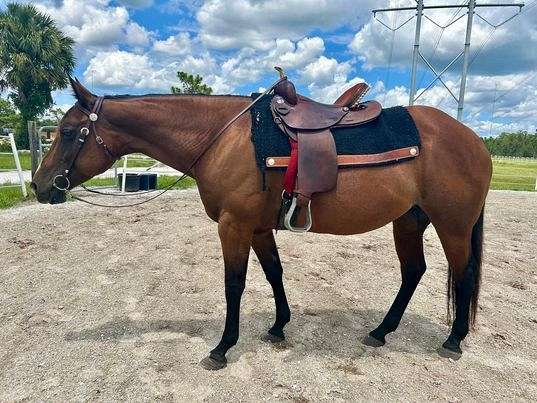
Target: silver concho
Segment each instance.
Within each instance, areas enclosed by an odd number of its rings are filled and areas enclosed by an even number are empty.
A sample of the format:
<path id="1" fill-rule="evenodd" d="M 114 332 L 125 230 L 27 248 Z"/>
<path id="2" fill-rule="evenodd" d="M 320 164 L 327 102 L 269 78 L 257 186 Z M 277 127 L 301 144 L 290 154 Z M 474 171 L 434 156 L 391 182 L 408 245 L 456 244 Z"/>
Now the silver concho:
<path id="1" fill-rule="evenodd" d="M 90 113 L 89 116 L 90 121 L 94 122 L 97 121 L 98 117 L 99 116 L 95 113 Z"/>

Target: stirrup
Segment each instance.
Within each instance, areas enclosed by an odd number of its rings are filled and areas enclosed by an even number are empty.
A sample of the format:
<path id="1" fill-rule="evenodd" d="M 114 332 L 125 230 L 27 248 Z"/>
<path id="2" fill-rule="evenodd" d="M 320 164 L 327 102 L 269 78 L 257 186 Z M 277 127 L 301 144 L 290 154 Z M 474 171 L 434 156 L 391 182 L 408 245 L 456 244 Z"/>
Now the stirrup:
<path id="1" fill-rule="evenodd" d="M 284 223 L 285 228 L 293 232 L 300 233 L 304 233 L 310 230 L 312 225 L 311 208 L 310 209 L 311 201 L 310 199 L 307 204 L 306 213 L 306 224 L 302 227 L 293 227 L 291 222 L 295 211 L 297 206 L 297 195 L 295 194 L 292 199 L 291 205 L 285 216 Z"/>

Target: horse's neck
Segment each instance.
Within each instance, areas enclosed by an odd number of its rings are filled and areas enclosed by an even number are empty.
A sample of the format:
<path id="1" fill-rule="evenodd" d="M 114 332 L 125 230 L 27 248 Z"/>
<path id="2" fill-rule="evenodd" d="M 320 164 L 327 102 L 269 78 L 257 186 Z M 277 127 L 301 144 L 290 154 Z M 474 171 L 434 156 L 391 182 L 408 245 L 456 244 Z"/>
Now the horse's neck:
<path id="1" fill-rule="evenodd" d="M 151 97 L 122 101 L 122 108 L 117 108 L 123 126 L 129 134 L 129 138 L 125 140 L 126 153 L 141 152 L 167 165 L 184 172 L 209 146 L 214 136 L 250 101 L 246 98 L 234 97 L 180 96 L 172 97 Z"/>

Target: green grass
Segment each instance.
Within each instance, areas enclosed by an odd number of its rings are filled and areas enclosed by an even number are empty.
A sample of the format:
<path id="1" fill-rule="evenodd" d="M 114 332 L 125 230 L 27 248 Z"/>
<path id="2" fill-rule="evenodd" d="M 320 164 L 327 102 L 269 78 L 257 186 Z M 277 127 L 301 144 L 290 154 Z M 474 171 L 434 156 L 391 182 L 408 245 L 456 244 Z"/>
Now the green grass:
<path id="1" fill-rule="evenodd" d="M 515 190 L 534 191 L 537 178 L 537 160 L 511 160 L 493 159 L 493 174 L 492 178 L 491 189 L 502 190 Z"/>
<path id="2" fill-rule="evenodd" d="M 0 154 L 0 169 L 9 169 L 16 170 L 15 163 L 13 156 L 14 155 L 10 155 Z M 22 169 L 25 170 L 31 170 L 31 161 L 29 153 L 23 153 L 19 152 L 19 157 Z"/>
<path id="3" fill-rule="evenodd" d="M 20 203 L 21 203 L 25 200 L 33 200 L 34 198 L 33 194 L 30 190 L 28 183 L 26 184 L 28 195 L 26 199 L 23 198 L 21 189 L 19 186 L 10 188 L 0 188 L 0 209 L 5 209 L 13 207 Z"/>

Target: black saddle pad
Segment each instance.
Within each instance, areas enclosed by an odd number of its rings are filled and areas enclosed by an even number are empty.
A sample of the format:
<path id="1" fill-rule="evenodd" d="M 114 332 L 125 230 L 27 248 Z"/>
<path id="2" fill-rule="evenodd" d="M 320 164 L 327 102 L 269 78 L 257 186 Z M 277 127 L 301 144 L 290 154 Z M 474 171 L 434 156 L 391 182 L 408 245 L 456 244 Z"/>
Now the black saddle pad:
<path id="1" fill-rule="evenodd" d="M 383 109 L 379 117 L 373 121 L 355 127 L 332 129 L 338 155 L 351 155 L 376 154 L 407 147 L 420 146 L 420 140 L 418 131 L 412 118 L 405 107 L 399 106 Z M 262 172 L 266 170 L 265 162 L 267 157 L 290 156 L 290 147 L 287 135 L 282 132 L 274 122 L 270 107 L 271 95 L 266 95 L 255 104 L 250 110 L 252 119 L 252 130 L 251 139 L 254 145 L 257 165 Z M 261 94 L 252 94 L 253 100 Z"/>

